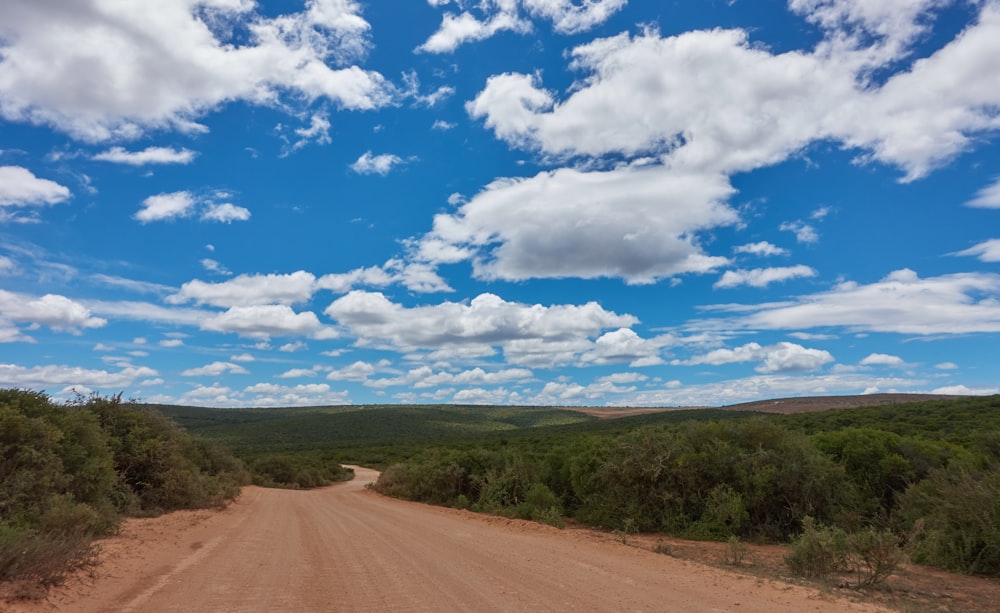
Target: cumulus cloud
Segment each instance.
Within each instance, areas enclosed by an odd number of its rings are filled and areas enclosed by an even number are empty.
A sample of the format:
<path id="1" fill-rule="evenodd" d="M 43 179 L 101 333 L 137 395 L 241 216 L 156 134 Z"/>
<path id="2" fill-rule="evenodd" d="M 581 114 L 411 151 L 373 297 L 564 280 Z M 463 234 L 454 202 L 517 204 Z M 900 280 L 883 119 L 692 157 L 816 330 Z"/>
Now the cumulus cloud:
<path id="1" fill-rule="evenodd" d="M 344 273 L 334 273 L 322 276 L 316 282 L 317 289 L 324 289 L 341 294 L 360 287 L 382 288 L 395 284 L 401 284 L 411 291 L 424 293 L 433 292 L 449 292 L 454 291 L 430 264 L 416 262 L 409 262 L 399 259 L 392 259 L 381 266 L 363 267 Z"/>
<path id="2" fill-rule="evenodd" d="M 614 403 L 629 406 L 718 406 L 749 401 L 793 396 L 834 395 L 854 395 L 868 391 L 903 392 L 927 392 L 926 382 L 921 379 L 894 377 L 877 377 L 861 374 L 830 373 L 826 374 L 763 374 L 750 377 L 693 385 L 667 386 L 660 389 L 643 390 L 620 398 Z"/>
<path id="3" fill-rule="evenodd" d="M 205 130 L 196 119 L 225 103 L 237 100 L 280 108 L 295 100 L 324 99 L 346 109 L 372 109 L 392 100 L 392 87 L 377 73 L 350 64 L 365 53 L 369 25 L 359 14 L 359 4 L 351 0 L 308 0 L 303 11 L 270 17 L 257 13 L 254 2 L 216 0 L 194 3 L 183 0 L 164 0 L 139 11 L 126 10 L 121 5 L 90 0 L 74 4 L 74 10 L 54 11 L 50 7 L 25 0 L 10 0 L 0 14 L 0 36 L 6 45 L 0 67 L 0 114 L 9 120 L 48 125 L 88 141 L 134 138 L 151 129 Z M 101 74 L 102 87 L 94 87 L 93 75 Z"/>
<path id="4" fill-rule="evenodd" d="M 104 327 L 108 320 L 93 315 L 90 309 L 85 305 L 61 295 L 49 294 L 37 297 L 0 290 L 0 325 L 7 322 L 26 323 L 32 326 L 44 325 L 56 330 L 79 334 L 81 329 Z"/>
<path id="5" fill-rule="evenodd" d="M 310 406 L 322 406 L 350 404 L 349 394 L 345 391 L 333 391 L 328 384 L 303 384 L 292 386 L 284 386 L 271 383 L 259 383 L 243 389 L 244 394 L 253 394 L 244 402 L 250 406 L 265 407 Z"/>
<path id="6" fill-rule="evenodd" d="M 748 362 L 761 362 L 754 370 L 762 373 L 785 372 L 798 372 L 818 369 L 835 359 L 828 351 L 804 347 L 794 343 L 780 342 L 769 346 L 762 346 L 757 343 L 749 343 L 733 349 L 718 349 L 701 356 L 697 356 L 688 360 L 675 362 L 676 364 L 693 365 L 707 364 L 714 365 Z"/>
<path id="7" fill-rule="evenodd" d="M 379 369 L 388 366 L 388 363 L 373 364 L 359 360 L 345 367 L 330 371 L 327 375 L 327 379 L 331 380 L 360 382 L 366 380 L 373 375 L 377 373 Z"/>
<path id="8" fill-rule="evenodd" d="M 641 284 L 684 273 L 706 273 L 729 262 L 727 258 L 705 254 L 696 240 L 698 232 L 737 222 L 737 213 L 722 202 L 734 191 L 724 177 L 670 172 L 659 166 L 630 166 L 607 171 L 588 172 L 567 168 L 539 174 L 529 179 L 502 179 L 495 181 L 452 214 L 437 214 L 432 231 L 416 242 L 415 259 L 442 264 L 470 258 L 476 278 L 512 280 L 573 277 L 589 278 L 620 277 L 630 283 Z"/>
<path id="9" fill-rule="evenodd" d="M 116 146 L 92 156 L 94 160 L 137 166 L 152 164 L 190 164 L 198 154 L 186 148 L 178 149 L 167 147 L 152 146 L 140 151 L 129 151 L 120 146 Z"/>
<path id="10" fill-rule="evenodd" d="M 251 214 L 248 209 L 228 203 L 214 203 L 209 205 L 202 215 L 200 219 L 204 221 L 214 221 L 226 223 L 230 223 L 233 221 L 245 221 L 249 219 Z"/>
<path id="11" fill-rule="evenodd" d="M 315 314 L 309 311 L 297 313 L 287 305 L 274 304 L 268 305 L 234 306 L 225 311 L 203 321 L 201 325 L 202 329 L 221 332 L 235 333 L 239 335 L 254 338 L 267 339 L 273 336 L 310 336 L 314 338 L 333 338 L 337 336 L 333 330 L 322 325 Z"/>
<path id="12" fill-rule="evenodd" d="M 70 190 L 64 186 L 50 180 L 37 177 L 28 169 L 18 166 L 0 166 L 0 207 L 13 206 L 28 206 L 51 205 L 67 200 L 71 195 Z"/>
<path id="13" fill-rule="evenodd" d="M 364 175 L 377 174 L 385 177 L 394 167 L 406 162 L 403 159 L 393 154 L 385 154 L 373 155 L 371 151 L 368 151 L 363 154 L 353 163 L 349 166 L 355 173 Z"/>
<path id="14" fill-rule="evenodd" d="M 186 191 L 167 193 L 149 196 L 142 202 L 140 210 L 134 215 L 134 219 L 144 224 L 156 221 L 170 220 L 189 215 L 196 202 L 192 194 Z"/>
<path id="15" fill-rule="evenodd" d="M 904 365 L 903 359 L 897 356 L 878 353 L 872 353 L 860 361 L 860 364 L 866 366 L 876 365 L 883 366 L 899 366 Z"/>
<path id="16" fill-rule="evenodd" d="M 587 31 L 604 22 L 626 5 L 627 0 L 587 0 L 581 3 L 568 0 L 488 0 L 470 6 L 460 14 L 446 12 L 438 29 L 415 51 L 431 53 L 450 53 L 463 44 L 487 39 L 500 32 L 509 31 L 524 34 L 532 31 L 532 24 L 528 17 L 549 21 L 556 32 L 563 34 L 573 34 Z M 432 0 L 432 6 L 443 6 L 449 3 Z M 464 9 L 466 3 L 459 3 Z"/>
<path id="17" fill-rule="evenodd" d="M 760 268 L 749 270 L 727 270 L 723 275 L 712 287 L 719 288 L 731 288 L 741 286 L 747 286 L 761 288 L 777 282 L 782 282 L 792 279 L 814 277 L 817 273 L 813 268 L 803 265 L 788 267 Z"/>
<path id="18" fill-rule="evenodd" d="M 230 362 L 217 361 L 200 367 L 183 370 L 180 374 L 188 377 L 211 376 L 218 376 L 226 373 L 231 374 L 250 374 L 247 369 L 237 364 Z"/>
<path id="19" fill-rule="evenodd" d="M 205 197 L 195 195 L 188 191 L 158 194 L 148 197 L 142 202 L 140 210 L 132 217 L 138 221 L 144 224 L 156 221 L 166 221 L 191 216 L 196 209 L 202 209 L 201 220 L 229 223 L 233 221 L 244 221 L 250 218 L 251 214 L 248 209 L 226 202 L 216 202 L 213 198 L 228 195 L 223 193 Z"/>
<path id="20" fill-rule="evenodd" d="M 738 246 L 734 248 L 734 253 L 741 254 L 747 254 L 765 257 L 769 256 L 788 255 L 788 250 L 778 247 L 767 241 L 762 241 Z"/>
<path id="21" fill-rule="evenodd" d="M 791 232 L 795 235 L 797 242 L 806 244 L 815 243 L 819 240 L 819 236 L 814 226 L 801 221 L 785 222 L 780 225 L 779 230 Z"/>
<path id="22" fill-rule="evenodd" d="M 183 284 L 178 292 L 166 298 L 166 302 L 173 304 L 182 304 L 188 302 L 224 307 L 272 304 L 290 305 L 307 301 L 311 298 L 315 289 L 316 277 L 310 273 L 301 270 L 289 274 L 241 275 L 220 283 L 205 282 L 197 279 Z"/>
<path id="23" fill-rule="evenodd" d="M 985 273 L 959 273 L 921 279 L 913 270 L 903 269 L 892 273 L 880 281 L 866 285 L 853 282 L 842 282 L 831 290 L 799 297 L 792 302 L 754 306 L 728 305 L 715 310 L 744 313 L 733 318 L 715 322 L 705 321 L 696 325 L 718 325 L 752 329 L 793 330 L 833 327 L 855 332 L 888 332 L 919 335 L 944 335 L 1000 332 L 1000 275 Z"/>
<path id="24" fill-rule="evenodd" d="M 581 361 L 586 364 L 604 365 L 627 362 L 632 367 L 652 366 L 663 363 L 660 353 L 661 349 L 674 343 L 673 337 L 666 335 L 650 339 L 641 338 L 637 333 L 628 328 L 622 328 L 603 334 L 595 340 L 592 347 L 581 355 Z"/>
<path id="25" fill-rule="evenodd" d="M 49 365 L 29 367 L 15 364 L 0 364 L 0 386 L 5 387 L 44 389 L 59 386 L 70 386 L 109 389 L 121 389 L 132 385 L 138 379 L 157 376 L 158 372 L 152 368 L 144 367 L 126 366 L 117 371 L 97 370 L 65 365 Z"/>
<path id="26" fill-rule="evenodd" d="M 660 155 L 672 168 L 733 173 L 778 163 L 811 143 L 829 139 L 863 151 L 860 160 L 873 159 L 902 168 L 905 180 L 917 179 L 967 148 L 975 137 L 1000 125 L 994 109 L 1000 102 L 1000 91 L 985 85 L 1000 74 L 1000 66 L 991 60 L 1000 52 L 1000 5 L 983 2 L 978 20 L 942 49 L 887 78 L 880 87 L 865 76 L 871 69 L 887 67 L 907 52 L 905 46 L 879 47 L 876 54 L 859 53 L 856 44 L 844 44 L 843 29 L 829 28 L 827 39 L 812 53 L 797 51 L 775 54 L 752 44 L 745 30 L 694 31 L 663 38 L 655 31 L 595 40 L 572 50 L 572 67 L 584 73 L 563 98 L 542 87 L 537 76 L 511 73 L 493 76 L 466 109 L 509 144 L 555 156 Z M 845 3 L 800 2 L 800 8 L 825 23 L 860 23 L 898 41 L 911 41 L 932 2 L 913 2 L 898 25 L 890 23 L 897 2 L 871 4 L 879 9 L 853 8 L 844 14 Z M 818 16 L 823 6 L 831 9 L 829 16 Z"/>
<path id="27" fill-rule="evenodd" d="M 531 23 L 510 12 L 497 12 L 488 18 L 481 20 L 467 11 L 460 14 L 446 13 L 437 31 L 430 36 L 425 42 L 416 48 L 416 52 L 437 53 L 451 53 L 459 46 L 465 43 L 484 40 L 502 31 L 512 31 L 520 33 L 526 33 L 531 31 Z"/>
<path id="28" fill-rule="evenodd" d="M 989 263 L 1000 262 L 1000 239 L 991 239 L 986 241 L 979 243 L 967 249 L 951 254 L 957 256 L 972 256 L 977 257 L 980 261 Z"/>
<path id="29" fill-rule="evenodd" d="M 384 347 L 407 351 L 426 349 L 448 352 L 461 348 L 474 348 L 477 354 L 488 354 L 492 347 L 502 347 L 508 363 L 522 365 L 551 365 L 564 357 L 577 360 L 581 353 L 593 348 L 592 338 L 599 336 L 604 329 L 627 327 L 637 323 L 636 317 L 609 312 L 596 303 L 544 306 L 508 302 L 493 294 L 483 294 L 466 303 L 446 302 L 430 306 L 405 307 L 392 302 L 380 293 L 355 290 L 333 302 L 324 312 L 355 336 L 359 346 Z"/>

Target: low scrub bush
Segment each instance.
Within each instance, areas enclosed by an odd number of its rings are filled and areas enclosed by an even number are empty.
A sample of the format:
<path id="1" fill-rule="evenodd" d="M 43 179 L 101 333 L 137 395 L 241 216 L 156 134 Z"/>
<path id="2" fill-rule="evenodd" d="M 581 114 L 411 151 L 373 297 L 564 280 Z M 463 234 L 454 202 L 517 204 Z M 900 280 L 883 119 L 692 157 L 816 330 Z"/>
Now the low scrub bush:
<path id="1" fill-rule="evenodd" d="M 868 587 L 883 582 L 897 569 L 904 556 L 893 533 L 871 527 L 849 534 L 836 527 L 817 527 L 810 517 L 804 524 L 804 532 L 793 541 L 790 552 L 784 560 L 794 575 L 811 578 L 825 578 L 831 575 L 849 573 L 855 576 L 858 587 Z"/>
<path id="2" fill-rule="evenodd" d="M 805 518 L 803 533 L 793 540 L 790 553 L 785 557 L 785 561 L 792 573 L 798 576 L 813 578 L 822 578 L 847 569 L 847 535 L 842 529 L 834 527 L 817 527 L 813 518 Z"/>

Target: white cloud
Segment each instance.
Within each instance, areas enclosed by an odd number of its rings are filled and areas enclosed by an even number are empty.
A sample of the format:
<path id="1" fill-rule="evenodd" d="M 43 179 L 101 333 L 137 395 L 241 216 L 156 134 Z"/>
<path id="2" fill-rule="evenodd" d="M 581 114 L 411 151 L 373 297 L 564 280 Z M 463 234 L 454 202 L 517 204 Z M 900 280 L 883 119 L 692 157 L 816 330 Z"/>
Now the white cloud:
<path id="1" fill-rule="evenodd" d="M 162 294 L 175 291 L 175 288 L 166 285 L 116 276 L 101 274 L 93 274 L 90 278 L 99 283 L 113 287 L 120 288 L 133 292 L 139 293 Z"/>
<path id="2" fill-rule="evenodd" d="M 351 404 L 347 391 L 333 391 L 328 384 L 321 383 L 303 384 L 292 386 L 284 386 L 271 383 L 260 383 L 244 388 L 243 393 L 255 395 L 244 402 L 250 406 L 265 407 L 304 406 L 321 406 Z"/>
<path id="3" fill-rule="evenodd" d="M 791 51 L 776 55 L 752 43 L 746 30 L 693 31 L 665 38 L 652 29 L 634 37 L 624 34 L 591 42 L 571 50 L 572 67 L 584 73 L 561 98 L 540 86 L 537 76 L 510 73 L 493 76 L 467 108 L 472 118 L 480 118 L 505 142 L 554 156 L 659 155 L 670 168 L 729 174 L 775 164 L 816 141 L 831 140 L 862 152 L 860 158 L 896 165 L 905 172 L 904 180 L 915 180 L 969 147 L 977 135 L 1000 127 L 1000 119 L 993 110 L 1000 102 L 1000 91 L 988 85 L 1000 77 L 1000 66 L 991 59 L 1000 54 L 1000 7 L 994 2 L 982 3 L 979 20 L 942 49 L 891 75 L 880 87 L 868 76 L 873 69 L 890 69 L 908 50 L 898 45 L 859 50 L 854 43 L 845 44 L 842 30 L 831 30 L 814 52 Z M 870 13 L 858 7 L 828 20 L 865 24 L 903 41 L 911 40 L 905 30 L 919 31 L 923 8 L 906 11 L 902 25 L 882 24 L 894 3 L 868 3 L 882 7 Z"/>
<path id="4" fill-rule="evenodd" d="M 432 125 L 432 129 L 437 130 L 443 131 L 447 131 L 456 128 L 457 124 L 453 122 L 449 122 L 444 120 L 436 120 Z"/>
<path id="5" fill-rule="evenodd" d="M 980 333 L 1000 332 L 1000 275 L 985 273 L 960 273 L 922 279 L 913 270 L 903 269 L 894 272 L 878 282 L 865 285 L 845 281 L 829 291 L 799 297 L 794 302 L 754 306 L 727 305 L 716 310 L 752 311 L 721 322 L 702 321 L 695 325 L 720 325 L 752 329 L 793 330 L 827 327 L 843 328 L 851 332 L 886 332 L 921 335 Z"/>
<path id="6" fill-rule="evenodd" d="M 244 353 L 230 356 L 230 360 L 234 362 L 251 362 L 255 361 L 254 356 L 248 353 Z"/>
<path id="7" fill-rule="evenodd" d="M 673 337 L 663 336 L 652 339 L 644 339 L 632 330 L 628 328 L 622 328 L 603 334 L 595 340 L 592 348 L 581 355 L 581 361 L 586 364 L 606 365 L 627 362 L 632 367 L 652 366 L 663 363 L 660 352 L 663 347 L 674 343 Z"/>
<path id="8" fill-rule="evenodd" d="M 188 302 L 224 307 L 271 304 L 275 303 L 287 305 L 308 301 L 314 293 L 316 278 L 310 273 L 301 270 L 290 274 L 240 275 L 232 279 L 218 283 L 210 283 L 195 279 L 183 284 L 178 292 L 166 298 L 166 302 L 173 304 L 182 304 Z"/>
<path id="9" fill-rule="evenodd" d="M 378 372 L 378 368 L 384 365 L 378 365 L 359 360 L 343 368 L 332 370 L 327 375 L 327 379 L 332 380 L 352 381 L 359 382 L 364 381 Z"/>
<path id="10" fill-rule="evenodd" d="M 279 351 L 288 353 L 301 351 L 307 349 L 308 349 L 308 345 L 301 341 L 297 341 L 293 342 L 287 343 L 279 347 Z"/>
<path id="11" fill-rule="evenodd" d="M 731 288 L 745 285 L 758 288 L 763 288 L 773 283 L 786 281 L 792 279 L 814 277 L 818 273 L 809 266 L 801 265 L 789 267 L 760 268 L 749 270 L 727 270 L 723 275 L 712 287 L 719 288 Z"/>
<path id="12" fill-rule="evenodd" d="M 523 6 L 534 16 L 551 20 L 555 31 L 564 34 L 574 34 L 586 31 L 604 22 L 626 5 L 627 0 L 588 0 L 582 3 L 575 2 L 571 0 L 523 0 Z"/>
<path id="13" fill-rule="evenodd" d="M 248 209 L 228 203 L 214 203 L 209 205 L 200 218 L 204 221 L 215 221 L 225 223 L 230 223 L 233 221 L 246 221 L 252 216 Z"/>
<path id="14" fill-rule="evenodd" d="M 206 271 L 213 272 L 226 276 L 231 276 L 232 272 L 227 269 L 224 265 L 213 259 L 209 258 L 205 258 L 199 261 L 202 266 Z"/>
<path id="15" fill-rule="evenodd" d="M 970 388 L 964 385 L 954 385 L 936 388 L 930 392 L 934 394 L 953 395 L 994 395 L 1000 393 L 1000 387 L 992 386 L 988 387 Z"/>
<path id="16" fill-rule="evenodd" d="M 381 75 L 349 64 L 366 50 L 369 24 L 359 16 L 359 4 L 351 0 L 307 0 L 304 11 L 268 17 L 256 13 L 256 2 L 213 0 L 195 3 L 184 0 L 162 0 L 137 11 L 116 3 L 82 2 L 63 12 L 26 0 L 6 2 L 0 33 L 6 45 L 0 67 L 0 114 L 10 120 L 49 125 L 86 141 L 134 138 L 151 129 L 205 130 L 195 119 L 225 103 L 237 100 L 280 108 L 293 102 L 325 99 L 346 109 L 372 109 L 390 102 L 393 89 Z M 94 87 L 94 75 L 101 75 L 101 87 Z"/>
<path id="17" fill-rule="evenodd" d="M 11 275 L 17 272 L 18 268 L 17 264 L 11 258 L 4 256 L 0 255 L 0 275 Z"/>
<path id="18" fill-rule="evenodd" d="M 597 304 L 541 306 L 508 302 L 493 294 L 483 294 L 466 303 L 445 302 L 437 305 L 407 308 L 389 301 L 383 294 L 355 290 L 333 302 L 324 312 L 356 336 L 358 346 L 391 346 L 404 351 L 420 349 L 445 349 L 458 346 L 488 347 L 503 346 L 509 361 L 513 363 L 512 355 L 518 352 L 518 343 L 542 343 L 546 353 L 557 351 L 561 343 L 573 343 L 577 352 L 585 350 L 593 345 L 587 338 L 597 336 L 604 329 L 628 326 L 638 322 L 635 317 L 606 311 Z"/>
<path id="19" fill-rule="evenodd" d="M 851 49 L 862 47 L 863 52 L 871 55 L 871 61 L 884 61 L 902 54 L 911 42 L 926 31 L 930 19 L 929 12 L 933 9 L 949 4 L 949 0 L 886 0 L 878 2 L 863 0 L 789 0 L 790 9 L 805 16 L 807 20 L 820 26 L 832 35 L 828 44 Z"/>
<path id="20" fill-rule="evenodd" d="M 385 177 L 394 167 L 404 163 L 404 159 L 392 154 L 388 154 L 372 155 L 372 151 L 367 151 L 349 166 L 355 173 L 364 175 L 377 174 Z"/>
<path id="21" fill-rule="evenodd" d="M 458 15 L 447 13 L 443 16 L 442 21 L 437 31 L 433 34 L 422 44 L 416 48 L 416 52 L 437 53 L 451 53 L 459 46 L 465 43 L 484 40 L 502 31 L 512 31 L 520 33 L 526 33 L 531 31 L 531 23 L 510 12 L 499 12 L 485 20 L 481 20 L 466 11 Z"/>
<path id="22" fill-rule="evenodd" d="M 401 284 L 411 291 L 424 293 L 435 292 L 452 292 L 452 288 L 435 271 L 430 265 L 417 262 L 405 262 L 399 259 L 392 259 L 381 266 L 365 267 L 353 270 L 347 273 L 337 273 L 325 275 L 317 280 L 316 285 L 317 289 L 325 289 L 337 293 L 346 293 L 352 289 L 363 287 L 383 288 L 395 284 Z"/>
<path id="23" fill-rule="evenodd" d="M 184 341 L 180 339 L 164 339 L 158 342 L 159 346 L 166 348 L 171 348 L 180 347 L 184 345 Z"/>
<path id="24" fill-rule="evenodd" d="M 786 249 L 778 247 L 766 241 L 751 243 L 735 247 L 734 252 L 738 254 L 744 253 L 764 257 L 771 256 L 786 255 L 789 253 Z"/>
<path id="25" fill-rule="evenodd" d="M 64 186 L 50 180 L 37 177 L 28 169 L 18 166 L 0 166 L 0 207 L 11 206 L 28 206 L 51 205 L 67 200 L 71 195 L 70 190 Z M 0 33 L 2 33 L 2 26 L 0 26 Z"/>
<path id="26" fill-rule="evenodd" d="M 481 367 L 456 373 L 441 372 L 433 373 L 429 367 L 422 367 L 410 372 L 407 378 L 412 380 L 412 387 L 417 388 L 439 387 L 445 385 L 493 385 L 515 381 L 521 381 L 532 378 L 533 374 L 531 370 L 520 368 L 503 369 L 495 372 L 486 372 Z"/>
<path id="27" fill-rule="evenodd" d="M 1000 54 L 1000 3 L 982 2 L 978 22 L 969 26 L 952 41 L 934 54 L 914 62 L 910 70 L 892 75 L 881 88 L 869 90 L 851 103 L 852 112 L 840 114 L 837 120 L 839 137 L 847 146 L 872 150 L 873 159 L 901 166 L 906 172 L 904 180 L 916 180 L 971 147 L 980 134 L 1000 127 L 1000 118 L 995 111 L 1000 102 L 1000 90 L 988 85 L 1000 78 L 1000 65 L 993 59 Z"/>
<path id="28" fill-rule="evenodd" d="M 304 335 L 320 338 L 331 338 L 335 335 L 328 329 L 321 325 L 315 314 L 309 311 L 297 313 L 285 305 L 253 305 L 249 306 L 233 306 L 226 311 L 203 321 L 201 328 L 207 330 L 235 333 L 245 337 L 267 339 L 273 336 Z"/>
<path id="29" fill-rule="evenodd" d="M 87 306 L 61 295 L 51 294 L 37 297 L 0 290 L 0 323 L 7 321 L 19 323 L 27 323 L 33 326 L 44 325 L 56 330 L 78 333 L 85 328 L 99 328 L 107 325 L 107 320 L 94 316 Z"/>
<path id="30" fill-rule="evenodd" d="M 952 362 L 941 362 L 943 363 L 936 364 L 934 368 L 941 370 L 954 370 L 959 368 L 958 365 Z"/>
<path id="31" fill-rule="evenodd" d="M 147 197 L 142 203 L 142 207 L 133 217 L 142 223 L 147 223 L 173 219 L 189 215 L 196 202 L 192 194 L 186 191 L 181 191 L 170 193 L 165 193 Z"/>
<path id="32" fill-rule="evenodd" d="M 477 16 L 466 10 L 459 14 L 446 12 L 438 29 L 415 51 L 431 53 L 450 53 L 462 44 L 484 40 L 504 31 L 526 34 L 532 31 L 532 24 L 524 15 L 549 21 L 556 32 L 563 34 L 575 34 L 589 30 L 605 21 L 625 6 L 628 0 L 587 0 L 581 3 L 568 0 L 489 0 L 473 4 L 458 2 L 458 7 L 476 10 Z M 431 6 L 446 6 L 448 1 L 432 0 Z"/>
<path id="33" fill-rule="evenodd" d="M 992 239 L 979 243 L 967 249 L 951 254 L 957 256 L 976 256 L 980 261 L 989 263 L 1000 262 L 1000 239 Z"/>
<path id="34" fill-rule="evenodd" d="M 967 206 L 982 208 L 1000 208 L 1000 177 L 991 184 L 979 190 L 976 194 L 974 198 L 966 203 Z"/>
<path id="35" fill-rule="evenodd" d="M 698 232 L 736 223 L 738 214 L 722 202 L 734 191 L 723 176 L 676 173 L 658 166 L 646 167 L 630 166 L 609 171 L 585 172 L 569 168 L 543 173 L 527 179 L 497 179 L 452 214 L 437 214 L 432 231 L 416 242 L 415 259 L 429 262 L 452 263 L 458 258 L 471 258 L 475 276 L 485 280 L 578 277 L 584 278 L 619 277 L 636 284 L 651 283 L 659 279 L 685 273 L 706 273 L 729 262 L 727 258 L 704 254 L 696 239 Z"/>
<path id="36" fill-rule="evenodd" d="M 218 376 L 226 373 L 233 374 L 250 374 L 247 369 L 235 363 L 229 362 L 216 361 L 201 367 L 193 368 L 182 371 L 180 374 L 187 377 L 210 376 Z"/>
<path id="37" fill-rule="evenodd" d="M 595 381 L 599 383 L 606 383 L 621 384 L 641 382 L 649 379 L 649 377 L 640 373 L 632 372 L 621 372 L 599 377 Z"/>
<path id="38" fill-rule="evenodd" d="M 140 151 L 129 151 L 120 146 L 116 146 L 94 155 L 92 159 L 102 161 L 139 166 L 150 164 L 190 164 L 198 154 L 186 148 L 178 149 L 167 147 L 152 146 Z"/>
<path id="39" fill-rule="evenodd" d="M 294 133 L 297 139 L 294 143 L 289 143 L 282 152 L 282 157 L 285 157 L 303 148 L 311 143 L 322 145 L 330 144 L 332 141 L 329 131 L 332 125 L 328 118 L 328 114 L 324 112 L 313 113 L 310 119 L 310 123 L 308 127 L 302 127 L 294 129 Z"/>
<path id="40" fill-rule="evenodd" d="M 879 353 L 872 353 L 860 361 L 861 365 L 869 366 L 873 365 L 886 366 L 900 366 L 904 365 L 903 359 L 897 356 Z"/>
<path id="41" fill-rule="evenodd" d="M 488 390 L 480 388 L 472 388 L 457 391 L 452 398 L 452 402 L 461 404 L 484 405 L 489 405 L 522 404 L 519 393 L 508 390 L 504 388 L 499 388 Z"/>
<path id="42" fill-rule="evenodd" d="M 276 375 L 275 378 L 295 378 L 314 377 L 317 373 L 315 369 L 294 368 Z"/>
<path id="43" fill-rule="evenodd" d="M 693 365 L 707 364 L 714 365 L 749 362 L 761 362 L 754 370 L 762 373 L 785 372 L 795 372 L 815 370 L 835 359 L 828 351 L 804 347 L 794 343 L 780 342 L 769 346 L 762 346 L 757 343 L 749 343 L 733 349 L 718 349 L 701 356 L 697 356 L 686 361 L 677 361 L 676 364 Z"/>
<path id="44" fill-rule="evenodd" d="M 801 221 L 785 222 L 780 225 L 779 229 L 782 231 L 788 231 L 795 234 L 797 242 L 809 244 L 818 242 L 819 237 L 814 227 Z"/>
<path id="45" fill-rule="evenodd" d="M 44 389 L 59 386 L 71 386 L 110 389 L 120 389 L 131 386 L 137 379 L 159 375 L 155 369 L 144 367 L 126 366 L 115 372 L 63 365 L 50 365 L 30 367 L 14 364 L 0 364 L 0 387 L 10 387 Z"/>
<path id="46" fill-rule="evenodd" d="M 860 374 L 833 374 L 802 375 L 766 374 L 739 379 L 696 385 L 667 386 L 662 389 L 641 391 L 622 397 L 614 403 L 626 406 L 718 406 L 751 401 L 796 396 L 837 395 L 855 395 L 866 391 L 903 392 L 927 392 L 924 380 L 896 377 L 876 377 Z"/>

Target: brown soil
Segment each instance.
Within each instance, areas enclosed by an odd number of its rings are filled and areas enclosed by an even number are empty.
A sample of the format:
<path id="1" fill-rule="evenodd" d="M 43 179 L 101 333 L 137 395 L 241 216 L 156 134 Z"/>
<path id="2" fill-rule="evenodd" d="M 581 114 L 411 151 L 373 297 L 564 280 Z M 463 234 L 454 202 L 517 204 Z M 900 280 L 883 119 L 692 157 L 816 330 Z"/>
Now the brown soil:
<path id="1" fill-rule="evenodd" d="M 767 613 L 813 611 L 884 611 L 875 604 L 856 602 L 854 592 L 820 589 L 683 560 L 622 542 L 613 535 L 582 529 L 559 530 L 549 526 L 400 501 L 378 495 L 363 486 L 377 477 L 375 470 L 357 469 L 354 481 L 308 492 L 247 487 L 237 502 L 221 512 L 179 512 L 152 519 L 129 519 L 120 535 L 102 542 L 101 562 L 92 576 L 81 576 L 51 594 L 45 602 L 7 604 L 12 613 L 60 611 L 87 612 L 250 611 L 758 611 Z"/>
<path id="2" fill-rule="evenodd" d="M 827 396 L 801 397 L 765 400 L 718 407 L 649 407 L 645 408 L 625 407 L 563 407 L 568 410 L 573 410 L 603 419 L 616 418 L 670 411 L 706 408 L 716 408 L 727 410 L 786 414 L 862 407 L 960 398 L 961 396 L 922 394 L 901 394 L 886 393 L 880 394 L 845 396 Z"/>

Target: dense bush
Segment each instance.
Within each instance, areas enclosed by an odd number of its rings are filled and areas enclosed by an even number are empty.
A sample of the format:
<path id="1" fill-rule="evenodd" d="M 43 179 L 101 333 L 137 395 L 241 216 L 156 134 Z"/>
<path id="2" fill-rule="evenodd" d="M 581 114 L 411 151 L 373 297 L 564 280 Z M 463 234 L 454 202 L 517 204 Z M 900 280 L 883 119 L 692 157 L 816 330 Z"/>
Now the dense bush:
<path id="1" fill-rule="evenodd" d="M 853 489 L 841 468 L 816 449 L 806 437 L 761 420 L 690 423 L 676 430 L 640 430 L 622 437 L 610 447 L 580 458 L 575 466 L 574 485 L 582 504 L 577 516 L 590 523 L 620 529 L 627 520 L 641 530 L 667 531 L 702 538 L 743 536 L 785 540 L 800 531 L 802 518 L 808 515 L 827 522 L 835 520 L 845 504 L 850 502 Z"/>
<path id="2" fill-rule="evenodd" d="M 795 543 L 789 565 L 803 575 L 853 572 L 859 585 L 881 582 L 900 562 L 902 543 L 915 560 L 951 570 L 1000 576 L 1000 435 L 996 429 L 998 398 L 975 399 L 947 403 L 839 411 L 799 416 L 758 417 L 641 427 L 606 435 L 513 437 L 499 446 L 479 444 L 453 449 L 429 448 L 386 470 L 376 486 L 382 492 L 402 498 L 540 520 L 566 514 L 581 522 L 623 532 L 658 531 L 688 537 L 724 540 L 734 538 Z M 913 424 L 898 422 L 913 417 Z"/>
<path id="3" fill-rule="evenodd" d="M 350 479 L 354 472 L 342 466 L 332 459 L 313 454 L 268 454 L 254 459 L 250 464 L 254 484 L 269 487 L 296 489 L 315 488 Z"/>

